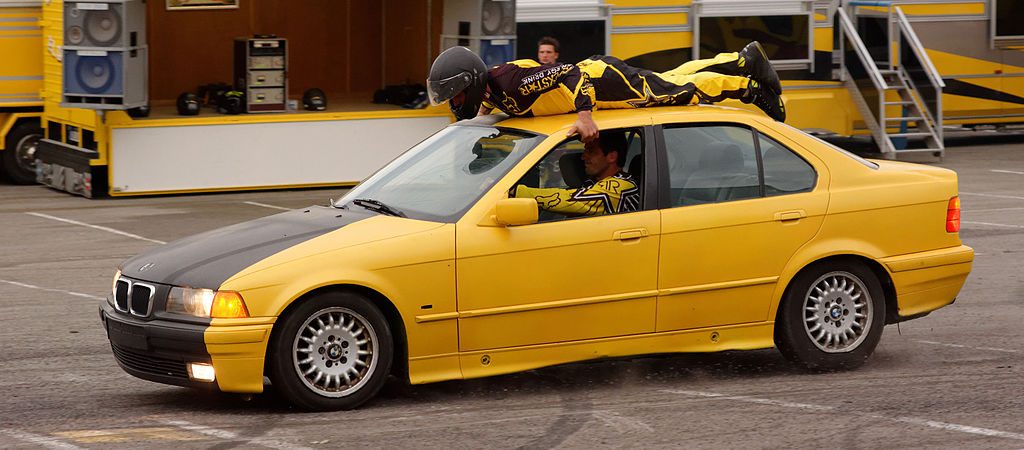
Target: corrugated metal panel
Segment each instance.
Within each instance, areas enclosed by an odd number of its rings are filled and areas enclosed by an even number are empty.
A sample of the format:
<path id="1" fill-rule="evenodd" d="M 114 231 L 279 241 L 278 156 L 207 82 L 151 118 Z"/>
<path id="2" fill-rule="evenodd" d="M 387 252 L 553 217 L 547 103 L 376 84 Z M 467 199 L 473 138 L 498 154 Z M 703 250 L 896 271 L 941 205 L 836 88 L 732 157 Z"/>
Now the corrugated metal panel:
<path id="1" fill-rule="evenodd" d="M 591 20 L 605 20 L 607 16 L 607 10 L 610 5 L 606 4 L 604 0 L 516 0 L 516 22 L 545 22 Z"/>
<path id="2" fill-rule="evenodd" d="M 806 13 L 813 8 L 813 1 L 809 0 L 763 0 L 754 2 L 747 0 L 694 0 L 693 6 L 699 9 L 701 16 L 741 16 L 797 14 Z"/>

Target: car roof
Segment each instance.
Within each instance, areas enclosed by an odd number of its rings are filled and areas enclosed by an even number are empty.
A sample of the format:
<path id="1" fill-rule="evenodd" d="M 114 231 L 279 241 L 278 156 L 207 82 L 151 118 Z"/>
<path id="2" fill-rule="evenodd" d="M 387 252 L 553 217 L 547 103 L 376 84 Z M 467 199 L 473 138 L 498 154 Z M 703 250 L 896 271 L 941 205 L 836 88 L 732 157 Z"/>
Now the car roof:
<path id="1" fill-rule="evenodd" d="M 593 118 L 601 128 L 610 128 L 646 125 L 659 116 L 673 115 L 672 122 L 719 122 L 742 121 L 750 117 L 764 118 L 763 114 L 732 107 L 716 105 L 686 105 L 684 106 L 663 106 L 628 109 L 610 109 L 593 111 Z M 497 126 L 517 129 L 549 135 L 572 126 L 578 116 L 574 113 L 535 117 L 512 117 L 499 113 L 479 117 L 469 120 L 457 122 L 456 125 L 464 126 Z"/>

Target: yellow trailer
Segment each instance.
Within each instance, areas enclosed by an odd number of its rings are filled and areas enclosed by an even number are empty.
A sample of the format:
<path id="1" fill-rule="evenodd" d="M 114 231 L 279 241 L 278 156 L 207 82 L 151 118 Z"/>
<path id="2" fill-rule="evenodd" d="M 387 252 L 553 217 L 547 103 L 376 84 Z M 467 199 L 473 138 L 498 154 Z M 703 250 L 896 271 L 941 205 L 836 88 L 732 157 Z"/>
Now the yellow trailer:
<path id="1" fill-rule="evenodd" d="M 0 160 L 3 171 L 11 181 L 22 184 L 35 182 L 34 162 L 36 145 L 42 134 L 39 121 L 43 111 L 43 103 L 41 98 L 43 41 L 40 24 L 42 0 L 32 1 L 18 1 L 0 0 L 0 71 L 0 140 Z"/>
<path id="2" fill-rule="evenodd" d="M 751 40 L 760 40 L 782 77 L 789 124 L 801 129 L 844 136 L 873 133 L 883 154 L 889 158 L 903 151 L 932 151 L 942 155 L 942 128 L 953 126 L 1003 126 L 1024 122 L 1024 25 L 1024 2 L 1009 0 L 904 0 L 882 1 L 789 0 L 768 1 L 698 0 L 687 1 L 617 0 L 609 8 L 609 52 L 630 64 L 658 71 L 667 70 L 687 60 L 709 56 L 719 52 L 735 50 Z M 925 140 L 924 148 L 906 148 L 906 138 Z M 733 106 L 748 107 L 734 101 Z"/>

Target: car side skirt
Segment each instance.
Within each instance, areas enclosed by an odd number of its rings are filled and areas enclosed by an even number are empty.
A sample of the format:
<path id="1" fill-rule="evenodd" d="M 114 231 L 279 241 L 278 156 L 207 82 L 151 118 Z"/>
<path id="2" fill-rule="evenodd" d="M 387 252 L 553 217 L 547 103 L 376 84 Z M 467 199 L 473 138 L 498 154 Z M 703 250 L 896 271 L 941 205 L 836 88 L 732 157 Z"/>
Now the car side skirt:
<path id="1" fill-rule="evenodd" d="M 588 360 L 636 355 L 687 352 L 710 352 L 770 348 L 774 346 L 773 334 L 774 322 L 767 321 L 735 325 L 617 337 L 475 351 L 410 359 L 410 383 L 417 384 L 461 378 L 473 378 L 518 372 L 547 366 Z M 445 369 L 452 358 L 458 358 L 461 366 L 461 377 L 457 372 Z M 431 366 L 441 369 L 432 371 Z"/>

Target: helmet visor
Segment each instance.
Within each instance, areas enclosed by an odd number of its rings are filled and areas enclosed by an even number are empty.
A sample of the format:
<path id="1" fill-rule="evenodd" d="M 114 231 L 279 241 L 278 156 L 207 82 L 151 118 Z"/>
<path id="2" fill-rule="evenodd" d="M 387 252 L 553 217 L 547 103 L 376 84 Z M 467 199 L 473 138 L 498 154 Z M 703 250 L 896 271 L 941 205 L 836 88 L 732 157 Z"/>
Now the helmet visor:
<path id="1" fill-rule="evenodd" d="M 456 96 L 458 93 L 463 91 L 472 84 L 472 75 L 467 72 L 463 72 L 454 76 L 441 80 L 427 80 L 427 90 L 430 101 L 432 105 L 440 105 Z"/>

